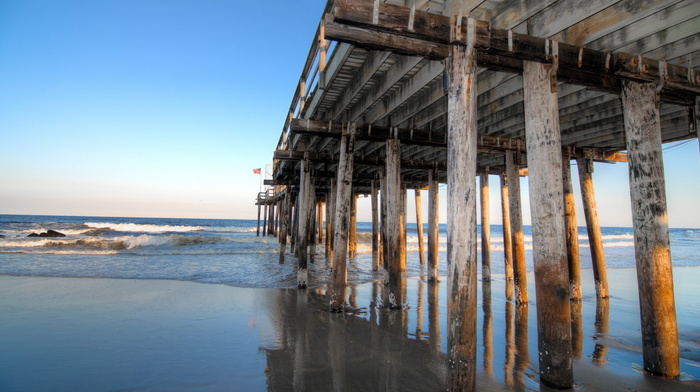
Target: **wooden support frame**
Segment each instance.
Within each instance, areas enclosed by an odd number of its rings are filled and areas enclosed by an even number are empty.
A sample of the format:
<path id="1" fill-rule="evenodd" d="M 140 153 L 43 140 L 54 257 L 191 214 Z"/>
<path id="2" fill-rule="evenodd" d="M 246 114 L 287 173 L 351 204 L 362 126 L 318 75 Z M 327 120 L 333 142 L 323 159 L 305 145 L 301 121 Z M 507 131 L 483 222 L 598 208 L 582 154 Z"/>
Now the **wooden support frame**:
<path id="1" fill-rule="evenodd" d="M 504 247 L 505 294 L 505 298 L 509 301 L 513 301 L 514 289 L 514 272 L 513 255 L 512 238 L 510 206 L 508 185 L 507 184 L 507 178 L 505 174 L 499 175 L 500 181 L 501 204 L 502 214 L 502 224 Z"/>
<path id="2" fill-rule="evenodd" d="M 535 270 L 540 380 L 546 385 L 561 389 L 573 387 L 573 362 L 572 358 L 570 301 L 566 244 L 566 235 L 562 172 L 561 137 L 559 131 L 559 120 L 555 68 L 550 65 L 525 61 L 524 66 L 525 118 L 528 155 L 538 157 L 529 162 L 529 191 L 532 216 L 533 257 Z"/>
<path id="3" fill-rule="evenodd" d="M 659 61 L 623 52 L 611 53 L 563 43 L 558 43 L 558 56 L 552 56 L 552 40 L 516 33 L 508 30 L 494 28 L 484 21 L 474 21 L 475 29 L 473 44 L 478 53 L 478 65 L 490 69 L 522 73 L 524 60 L 553 64 L 555 57 L 558 64 L 555 75 L 558 80 L 590 87 L 598 90 L 616 94 L 621 93 L 621 81 L 628 80 L 643 82 L 665 80 L 661 92 L 662 100 L 685 105 L 694 105 L 696 94 L 700 93 L 700 75 L 694 75 L 694 80 L 688 80 L 688 68 L 667 63 L 665 72 Z M 450 44 L 467 45 L 467 19 L 457 22 L 455 18 L 418 11 L 411 16 L 411 8 L 384 3 L 379 5 L 376 24 L 372 19 L 374 4 L 365 0 L 337 0 L 331 14 L 325 16 L 325 29 L 326 38 L 370 48 L 389 50 L 399 53 L 441 60 L 448 56 Z M 413 29 L 408 29 L 410 18 L 414 20 Z"/>
<path id="4" fill-rule="evenodd" d="M 422 209 L 421 200 L 421 189 L 415 189 L 414 192 L 415 205 L 416 219 L 417 237 L 419 249 L 419 261 L 421 265 L 425 265 L 425 247 L 423 231 Z"/>
<path id="5" fill-rule="evenodd" d="M 429 215 L 428 219 L 429 223 L 428 230 L 428 282 L 434 283 L 438 282 L 439 240 L 439 193 L 436 169 L 429 170 Z"/>
<path id="6" fill-rule="evenodd" d="M 481 173 L 479 177 L 480 181 L 480 197 L 481 219 L 481 250 L 482 272 L 482 281 L 491 281 L 491 264 L 490 241 L 489 199 L 489 175 L 487 171 L 486 173 Z"/>
<path id="7" fill-rule="evenodd" d="M 514 279 L 514 298 L 516 303 L 521 304 L 527 304 L 528 300 L 527 283 L 527 277 L 525 261 L 524 230 L 523 232 L 522 214 L 519 170 L 515 162 L 515 152 L 509 152 L 505 154 L 505 162 L 506 170 L 510 218 L 511 236 L 512 251 Z"/>
<path id="8" fill-rule="evenodd" d="M 646 83 L 624 82 L 621 97 L 623 106 L 626 138 L 629 161 L 629 175 L 631 199 L 640 305 L 641 328 L 643 349 L 643 367 L 647 373 L 667 377 L 676 377 L 680 374 L 678 334 L 673 289 L 673 276 L 669 242 L 664 173 L 660 130 L 659 97 L 655 85 Z"/>
<path id="9" fill-rule="evenodd" d="M 448 313 L 448 387 L 452 390 L 474 391 L 476 383 L 476 343 L 477 300 L 476 197 L 477 112 L 476 87 L 476 53 L 473 46 L 450 45 L 446 65 L 448 108 L 448 147 L 447 154 L 448 170 L 447 219 L 448 251 L 447 255 L 448 271 L 447 309 Z M 466 35 L 474 40 L 474 29 L 472 24 Z"/>
<path id="10" fill-rule="evenodd" d="M 571 175 L 571 166 L 569 157 L 565 156 L 562 160 L 562 172 L 563 190 L 565 213 L 566 237 L 570 298 L 575 301 L 580 301 L 582 298 L 580 268 L 580 263 L 579 246 L 574 194 Z"/>
<path id="11" fill-rule="evenodd" d="M 387 258 L 386 262 L 388 275 L 388 287 L 389 291 L 388 302 L 388 307 L 392 309 L 401 309 L 403 306 L 402 270 L 401 249 L 401 239 L 402 227 L 404 223 L 402 220 L 402 208 L 400 164 L 400 142 L 396 139 L 386 139 L 386 172 L 385 179 L 386 183 L 385 190 L 386 200 L 385 204 L 386 212 L 386 218 L 381 226 L 385 228 L 386 240 L 385 244 L 386 250 L 385 254 Z"/>
<path id="12" fill-rule="evenodd" d="M 358 195 L 353 193 L 351 200 L 350 219 L 349 233 L 348 242 L 348 258 L 355 258 L 357 253 L 357 203 Z"/>
<path id="13" fill-rule="evenodd" d="M 346 263 L 347 257 L 348 235 L 350 223 L 350 212 L 352 200 L 352 176 L 353 171 L 355 123 L 349 123 L 341 140 L 341 159 L 339 163 L 335 206 L 334 227 L 333 264 L 331 289 L 330 308 L 331 312 L 342 312 L 344 308 L 345 295 L 347 280 L 347 267 Z"/>
<path id="14" fill-rule="evenodd" d="M 588 236 L 595 282 L 596 296 L 600 298 L 607 298 L 609 294 L 605 257 L 602 236 L 597 214 L 597 209 L 594 189 L 592 177 L 593 168 L 593 164 L 592 160 L 584 158 L 578 158 L 577 161 L 580 185 Z"/>
<path id="15" fill-rule="evenodd" d="M 378 184 L 378 180 L 373 180 L 371 186 L 371 198 L 372 220 L 372 270 L 376 272 L 379 268 L 380 239 L 379 230 L 379 221 Z"/>

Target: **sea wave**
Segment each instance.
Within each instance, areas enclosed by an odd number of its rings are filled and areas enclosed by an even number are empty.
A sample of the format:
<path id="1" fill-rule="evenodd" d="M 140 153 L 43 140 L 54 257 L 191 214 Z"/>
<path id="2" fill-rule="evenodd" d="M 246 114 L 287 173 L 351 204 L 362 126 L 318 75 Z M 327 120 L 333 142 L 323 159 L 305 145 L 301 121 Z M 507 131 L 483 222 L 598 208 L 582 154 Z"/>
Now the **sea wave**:
<path id="1" fill-rule="evenodd" d="M 83 226 L 96 229 L 109 228 L 110 230 L 124 232 L 151 232 L 155 233 L 170 232 L 190 232 L 205 231 L 207 228 L 200 226 L 187 226 L 181 225 L 177 226 L 167 225 L 142 224 L 130 223 L 91 222 L 85 222 Z"/>
<path id="2" fill-rule="evenodd" d="M 141 248 L 169 246 L 182 247 L 213 244 L 227 242 L 250 242 L 254 239 L 247 239 L 210 236 L 191 236 L 178 234 L 162 235 L 155 235 L 143 234 L 141 235 L 131 235 L 107 238 L 101 237 L 73 238 L 28 238 L 0 239 L 0 247 L 7 248 L 6 250 L 11 251 L 15 248 L 37 248 L 99 250 L 108 250 L 121 251 Z"/>

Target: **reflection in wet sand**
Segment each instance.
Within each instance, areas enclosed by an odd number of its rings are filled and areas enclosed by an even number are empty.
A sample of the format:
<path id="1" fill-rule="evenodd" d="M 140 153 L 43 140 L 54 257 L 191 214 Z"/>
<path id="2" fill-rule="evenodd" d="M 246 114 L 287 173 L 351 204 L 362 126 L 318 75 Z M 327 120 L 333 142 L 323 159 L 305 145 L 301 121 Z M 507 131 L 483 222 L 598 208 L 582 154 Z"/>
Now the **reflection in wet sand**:
<path id="1" fill-rule="evenodd" d="M 593 360 L 596 362 L 601 364 L 606 362 L 606 355 L 608 351 L 608 347 L 597 341 L 601 338 L 606 337 L 609 327 L 609 298 L 597 298 L 596 303 L 595 328 L 596 335 L 594 339 L 596 340 L 595 348 L 593 354 Z"/>
<path id="2" fill-rule="evenodd" d="M 444 390 L 447 386 L 447 361 L 446 284 L 428 283 L 426 278 L 406 278 L 402 283 L 406 301 L 402 309 L 391 309 L 386 306 L 389 289 L 382 280 L 348 287 L 344 313 L 329 313 L 328 306 L 330 290 L 326 287 L 304 291 L 281 290 L 270 308 L 276 344 L 262 349 L 267 359 L 266 377 L 269 391 L 300 390 L 352 390 L 423 391 Z M 516 304 L 505 299 L 505 276 L 493 275 L 492 282 L 479 282 L 480 294 L 477 321 L 481 331 L 477 337 L 477 390 L 551 391 L 539 384 L 537 357 L 536 323 L 529 321 L 529 312 L 534 310 L 535 304 Z M 572 302 L 572 344 L 577 392 L 604 390 L 672 391 L 695 390 L 698 383 L 649 379 L 629 366 L 639 354 L 620 344 L 620 338 L 608 331 L 620 329 L 620 319 L 610 320 L 610 310 L 613 305 L 624 322 L 636 316 L 619 312 L 628 310 L 613 298 L 589 302 L 584 297 L 584 301 Z"/>

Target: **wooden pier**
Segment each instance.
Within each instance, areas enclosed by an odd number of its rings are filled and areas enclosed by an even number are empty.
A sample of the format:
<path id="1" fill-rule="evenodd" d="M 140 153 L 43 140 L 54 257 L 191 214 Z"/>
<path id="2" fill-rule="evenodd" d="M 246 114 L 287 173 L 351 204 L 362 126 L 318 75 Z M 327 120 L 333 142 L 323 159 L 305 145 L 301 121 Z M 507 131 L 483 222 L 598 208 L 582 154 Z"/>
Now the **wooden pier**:
<path id="1" fill-rule="evenodd" d="M 326 206 L 325 254 L 333 268 L 329 309 L 340 313 L 344 308 L 348 253 L 355 255 L 354 217 L 357 195 L 372 197 L 372 267 L 385 269 L 389 293 L 387 307 L 402 309 L 402 271 L 405 267 L 406 192 L 412 188 L 419 203 L 421 190 L 428 191 L 428 263 L 431 281 L 437 281 L 438 183 L 447 183 L 448 270 L 449 384 L 453 390 L 472 390 L 475 386 L 477 243 L 477 175 L 483 202 L 488 200 L 490 176 L 498 176 L 502 196 L 507 274 L 506 297 L 523 307 L 528 303 L 523 240 L 520 176 L 528 175 L 533 232 L 533 253 L 537 306 L 540 382 L 560 389 L 573 387 L 571 320 L 581 296 L 570 162 L 577 161 L 594 266 L 597 296 L 603 300 L 609 295 L 593 183 L 593 162 L 622 162 L 628 164 L 642 320 L 643 368 L 650 374 L 676 378 L 680 372 L 661 146 L 665 143 L 698 137 L 700 118 L 700 3 L 694 0 L 611 1 L 537 0 L 394 0 L 329 0 L 322 15 L 273 156 L 273 177 L 264 183 L 275 188 L 256 199 L 263 217 L 263 235 L 279 233 L 283 262 L 289 235 L 290 251 L 297 257 L 299 288 L 307 287 L 307 262 L 312 261 L 323 231 L 318 213 Z M 492 261 L 488 253 L 489 231 L 483 231 L 482 278 L 488 280 Z M 488 224 L 488 205 L 481 204 L 483 224 Z"/>

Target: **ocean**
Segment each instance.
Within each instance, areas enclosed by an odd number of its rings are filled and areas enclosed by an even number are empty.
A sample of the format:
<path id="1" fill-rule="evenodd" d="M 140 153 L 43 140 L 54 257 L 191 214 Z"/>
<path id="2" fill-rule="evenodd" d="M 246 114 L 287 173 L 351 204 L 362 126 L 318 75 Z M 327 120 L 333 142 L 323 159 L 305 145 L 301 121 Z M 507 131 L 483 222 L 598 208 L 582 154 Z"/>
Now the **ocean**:
<path id="1" fill-rule="evenodd" d="M 285 264 L 279 264 L 279 244 L 275 237 L 256 236 L 256 220 L 145 218 L 61 216 L 0 215 L 0 275 L 20 276 L 75 277 L 177 280 L 245 287 L 290 288 L 296 286 L 295 259 L 287 253 Z M 602 227 L 607 269 L 635 268 L 633 233 L 632 228 L 616 227 Z M 381 278 L 381 273 L 371 271 L 371 223 L 361 221 L 358 225 L 358 256 L 349 262 L 348 278 L 350 284 L 361 284 Z M 670 229 L 671 251 L 674 267 L 700 266 L 700 229 L 675 229 Z M 425 267 L 419 264 L 416 225 L 409 223 L 407 233 L 407 277 L 419 277 L 427 274 Z M 493 274 L 504 274 L 502 229 L 500 225 L 491 225 L 491 269 Z M 317 261 L 310 266 L 310 284 L 323 285 L 330 280 L 323 247 L 319 245 Z M 591 269 L 591 261 L 585 227 L 579 227 L 581 268 Z M 446 228 L 444 224 L 440 226 L 440 275 L 446 275 Z M 530 226 L 524 227 L 528 271 L 532 271 L 532 240 Z M 52 229 L 67 236 L 58 238 L 27 237 L 32 233 L 41 233 Z"/>
<path id="2" fill-rule="evenodd" d="M 309 290 L 296 290 L 296 259 L 287 252 L 286 261 L 280 265 L 278 238 L 257 236 L 255 220 L 229 220 L 0 215 L 0 346 L 0 391 L 40 390 L 293 390 L 330 390 L 337 384 L 352 390 L 369 390 L 383 384 L 389 390 L 445 390 L 447 366 L 446 226 L 440 225 L 440 284 L 426 283 L 427 267 L 419 264 L 416 226 L 409 224 L 404 312 L 391 311 L 383 306 L 388 295 L 381 271 L 371 271 L 370 223 L 358 223 L 359 254 L 348 262 L 347 312 L 339 315 L 328 312 L 330 269 L 319 245 L 316 262 L 309 264 Z M 681 375 L 677 381 L 643 377 L 637 288 L 632 228 L 602 228 L 611 295 L 607 300 L 596 299 L 585 227 L 580 229 L 583 300 L 572 304 L 572 342 L 577 390 L 582 392 L 603 390 L 690 391 L 700 388 L 700 307 L 696 285 L 700 272 L 700 229 L 670 229 L 679 338 Z M 550 391 L 539 384 L 537 319 L 530 227 L 525 227 L 530 306 L 516 306 L 505 298 L 501 226 L 491 226 L 492 281 L 478 280 L 477 382 L 479 390 Z M 27 237 L 53 229 L 67 236 L 58 238 Z"/>

